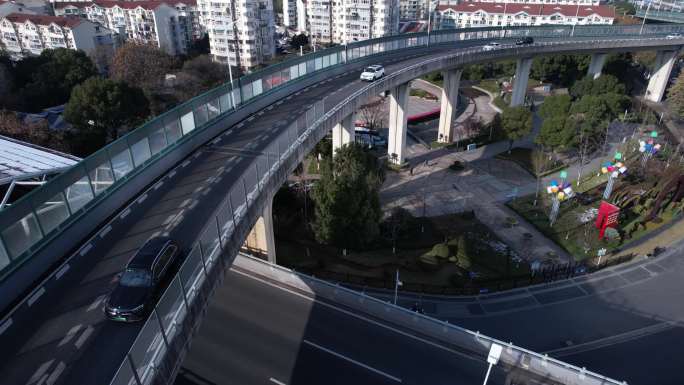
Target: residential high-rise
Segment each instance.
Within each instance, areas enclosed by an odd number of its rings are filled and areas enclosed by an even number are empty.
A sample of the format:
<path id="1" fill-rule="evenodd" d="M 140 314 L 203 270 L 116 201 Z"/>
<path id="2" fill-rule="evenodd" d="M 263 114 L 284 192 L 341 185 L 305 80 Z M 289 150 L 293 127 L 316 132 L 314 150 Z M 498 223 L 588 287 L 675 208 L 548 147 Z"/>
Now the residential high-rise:
<path id="1" fill-rule="evenodd" d="M 198 8 L 202 17 L 209 35 L 211 54 L 215 61 L 240 67 L 250 71 L 275 55 L 275 27 L 272 0 L 198 0 Z"/>
<path id="2" fill-rule="evenodd" d="M 127 40 L 155 45 L 172 55 L 185 54 L 192 40 L 200 34 L 192 28 L 199 28 L 199 22 L 191 18 L 199 16 L 190 9 L 195 6 L 188 0 L 178 2 L 172 7 L 170 2 L 143 0 L 139 1 L 97 0 L 93 2 L 57 2 L 53 4 L 55 16 L 80 16 L 116 31 Z"/>
<path id="3" fill-rule="evenodd" d="M 116 44 L 116 34 L 107 28 L 83 18 L 69 17 L 71 18 L 42 15 L 12 13 L 0 19 L 0 41 L 10 55 L 17 59 L 28 55 L 38 55 L 45 49 L 65 48 L 82 50 L 89 54 L 94 54 L 99 47 L 111 50 Z"/>
<path id="4" fill-rule="evenodd" d="M 307 0 L 306 5 L 309 35 L 315 43 L 333 43 L 342 44 L 390 35 L 398 33 L 399 16 L 400 16 L 398 0 Z"/>
<path id="5" fill-rule="evenodd" d="M 291 28 L 297 28 L 298 25 L 297 20 L 297 0 L 283 0 L 283 23 L 286 27 Z"/>

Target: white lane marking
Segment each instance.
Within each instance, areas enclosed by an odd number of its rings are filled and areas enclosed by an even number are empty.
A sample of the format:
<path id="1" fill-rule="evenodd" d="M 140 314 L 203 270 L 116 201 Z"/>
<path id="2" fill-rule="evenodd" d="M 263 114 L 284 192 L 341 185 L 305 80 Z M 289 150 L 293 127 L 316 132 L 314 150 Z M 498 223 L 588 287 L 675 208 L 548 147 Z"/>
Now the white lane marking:
<path id="1" fill-rule="evenodd" d="M 177 171 L 175 169 L 170 173 L 168 174 L 168 178 L 170 179 L 174 177 L 176 175 Z"/>
<path id="2" fill-rule="evenodd" d="M 92 248 L 93 247 L 91 243 L 89 243 L 84 247 L 82 248 L 79 254 L 82 256 L 83 256 L 89 252 Z M 122 218 L 124 217 L 126 216 L 122 216 Z M 131 211 L 129 210 L 128 210 L 129 212 Z"/>
<path id="3" fill-rule="evenodd" d="M 71 328 L 60 342 L 57 347 L 60 347 L 69 342 L 81 328 L 83 324 L 78 324 Z"/>
<path id="4" fill-rule="evenodd" d="M 158 190 L 164 183 L 165 182 L 161 181 L 157 183 L 154 187 L 155 190 Z"/>
<path id="5" fill-rule="evenodd" d="M 280 381 L 272 377 L 268 379 L 270 380 L 269 381 L 274 383 L 278 385 L 286 385 L 286 383 Z"/>
<path id="6" fill-rule="evenodd" d="M 104 238 L 112 229 L 112 227 L 113 226 L 109 225 L 103 229 L 99 234 L 100 238 Z"/>
<path id="7" fill-rule="evenodd" d="M 397 382 L 401 383 L 402 381 L 401 379 L 367 365 L 336 352 L 314 343 L 305 339 L 304 338 L 303 342 L 318 349 L 342 359 L 364 368 L 375 373 L 383 376 Z"/>
<path id="8" fill-rule="evenodd" d="M 140 204 L 144 202 L 147 199 L 148 195 L 146 192 L 145 194 L 140 197 L 137 202 Z"/>
<path id="9" fill-rule="evenodd" d="M 59 363 L 50 376 L 47 378 L 46 385 L 51 385 L 55 384 L 58 378 L 64 370 L 66 368 L 66 364 L 65 363 L 60 361 Z"/>
<path id="10" fill-rule="evenodd" d="M 237 124 L 237 126 L 235 127 L 240 128 L 244 125 L 244 122 L 239 122 L 241 123 Z"/>
<path id="11" fill-rule="evenodd" d="M 250 116 L 247 120 L 249 122 L 253 121 L 255 118 L 255 116 L 254 115 Z"/>
<path id="12" fill-rule="evenodd" d="M 210 142 L 214 145 L 218 144 L 220 141 L 221 139 L 222 138 L 218 137 L 216 138 L 212 141 Z"/>
<path id="13" fill-rule="evenodd" d="M 121 219 L 123 219 L 130 214 L 131 211 L 130 208 L 127 208 L 120 216 Z"/>
<path id="14" fill-rule="evenodd" d="M 266 109 L 270 111 L 271 110 L 274 108 L 273 105 L 271 105 L 266 108 Z"/>
<path id="15" fill-rule="evenodd" d="M 42 295 L 46 292 L 44 287 L 42 287 L 38 290 L 29 298 L 27 303 L 29 307 L 33 305 Z"/>
<path id="16" fill-rule="evenodd" d="M 189 163 L 190 165 L 190 160 L 185 160 L 181 165 L 181 167 L 186 167 Z"/>
<path id="17" fill-rule="evenodd" d="M 257 113 L 258 116 L 262 116 L 264 113 L 264 111 L 262 110 Z"/>
<path id="18" fill-rule="evenodd" d="M 100 295 L 102 296 L 97 297 L 92 304 L 88 307 L 86 311 L 88 312 L 93 310 L 97 308 L 103 300 L 105 297 L 105 295 Z"/>
<path id="19" fill-rule="evenodd" d="M 75 343 L 76 348 L 79 349 L 82 347 L 83 343 L 87 340 L 94 330 L 94 328 L 93 327 L 89 325 L 83 333 Z"/>
<path id="20" fill-rule="evenodd" d="M 8 319 L 0 326 L 0 335 L 2 335 L 13 323 L 12 318 Z"/>
<path id="21" fill-rule="evenodd" d="M 274 283 L 246 273 L 232 269 L 231 271 L 264 284 L 291 294 L 320 305 L 337 311 L 344 314 L 364 321 L 374 325 L 394 332 L 401 335 L 446 351 L 450 352 L 463 358 L 479 362 L 479 359 L 467 354 L 460 352 L 439 344 L 435 342 L 424 339 L 408 332 L 403 331 L 394 327 L 384 324 L 366 317 L 321 301 L 317 300 L 305 295 L 287 288 L 281 287 Z"/>
<path id="22" fill-rule="evenodd" d="M 70 265 L 68 264 L 66 264 L 60 268 L 56 273 L 55 275 L 55 279 L 58 280 L 70 269 Z"/>
<path id="23" fill-rule="evenodd" d="M 30 385 L 36 383 L 41 378 L 54 361 L 54 359 L 52 359 L 42 364 L 34 373 L 27 383 L 27 385 Z"/>

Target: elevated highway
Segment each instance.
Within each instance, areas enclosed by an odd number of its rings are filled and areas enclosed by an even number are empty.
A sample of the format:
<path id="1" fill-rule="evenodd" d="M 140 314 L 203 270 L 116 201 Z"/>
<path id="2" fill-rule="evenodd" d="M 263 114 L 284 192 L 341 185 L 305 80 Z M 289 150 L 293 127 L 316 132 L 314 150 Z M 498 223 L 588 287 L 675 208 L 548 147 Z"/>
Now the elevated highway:
<path id="1" fill-rule="evenodd" d="M 518 60 L 517 101 L 523 98 L 529 64 L 533 56 L 557 53 L 593 53 L 595 72 L 607 52 L 659 50 L 659 75 L 652 77 L 651 97 L 660 101 L 673 61 L 684 41 L 664 39 L 667 34 L 684 31 L 684 26 L 661 25 L 643 28 L 622 26 L 606 27 L 499 28 L 435 32 L 428 39 L 424 34 L 411 34 L 356 43 L 297 58 L 241 78 L 237 84 L 221 86 L 159 117 L 102 150 L 2 212 L 0 219 L 1 306 L 5 315 L 0 324 L 0 341 L 2 345 L 0 370 L 3 380 L 13 384 L 56 383 L 100 384 L 165 383 L 175 376 L 214 289 L 219 286 L 250 229 L 270 206 L 271 197 L 295 167 L 325 134 L 334 129 L 347 130 L 349 117 L 369 97 L 390 89 L 394 102 L 389 151 L 400 156 L 405 144 L 405 85 L 414 78 L 439 70 L 460 74 L 457 69 L 467 64 L 514 58 Z M 156 234 L 168 234 L 177 239 L 188 257 L 152 315 L 144 324 L 121 325 L 105 321 L 100 307 L 116 273 L 148 238 Z M 368 85 L 358 80 L 358 70 L 369 63 L 384 63 L 388 76 Z M 509 45 L 494 51 L 483 52 L 481 45 L 495 38 L 510 42 L 520 36 L 535 36 L 535 45 L 520 47 Z M 453 78 L 447 92 L 458 93 L 458 80 Z"/>

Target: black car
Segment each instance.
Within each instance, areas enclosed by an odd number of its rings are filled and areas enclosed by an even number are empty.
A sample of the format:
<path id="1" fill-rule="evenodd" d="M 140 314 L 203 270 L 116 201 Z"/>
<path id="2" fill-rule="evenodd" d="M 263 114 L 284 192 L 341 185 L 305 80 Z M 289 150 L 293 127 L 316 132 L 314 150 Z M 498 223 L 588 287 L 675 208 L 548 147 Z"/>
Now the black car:
<path id="1" fill-rule="evenodd" d="M 179 247 L 168 237 L 157 237 L 149 239 L 129 262 L 124 271 L 119 274 L 119 278 L 116 286 L 105 303 L 105 314 L 110 320 L 129 322 L 144 320 L 154 306 L 165 285 L 170 272 L 176 261 L 179 253 Z"/>
<path id="2" fill-rule="evenodd" d="M 529 45 L 534 43 L 534 41 L 532 37 L 524 37 L 516 41 L 515 45 Z"/>

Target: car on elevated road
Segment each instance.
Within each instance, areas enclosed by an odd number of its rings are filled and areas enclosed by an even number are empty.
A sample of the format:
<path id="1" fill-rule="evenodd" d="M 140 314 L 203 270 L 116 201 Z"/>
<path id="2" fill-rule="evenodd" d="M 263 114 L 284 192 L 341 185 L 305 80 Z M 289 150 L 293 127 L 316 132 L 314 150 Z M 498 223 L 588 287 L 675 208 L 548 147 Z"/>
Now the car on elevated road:
<path id="1" fill-rule="evenodd" d="M 383 66 L 379 65 L 372 65 L 365 68 L 361 74 L 359 79 L 366 81 L 373 81 L 378 79 L 385 75 L 385 71 Z"/>
<path id="2" fill-rule="evenodd" d="M 666 36 L 666 39 L 670 40 L 677 39 L 682 39 L 682 34 L 678 33 L 673 33 Z"/>
<path id="3" fill-rule="evenodd" d="M 489 51 L 501 48 L 501 44 L 496 42 L 491 42 L 483 46 L 483 50 L 485 51 Z"/>
<path id="4" fill-rule="evenodd" d="M 529 37 L 524 37 L 516 41 L 515 44 L 516 45 L 520 46 L 521 45 L 529 45 L 534 43 L 534 39 L 533 38 L 528 36 Z"/>
<path id="5" fill-rule="evenodd" d="M 178 258 L 179 246 L 168 237 L 155 237 L 148 240 L 128 263 L 124 271 L 119 274 L 117 284 L 106 301 L 104 310 L 107 318 L 115 321 L 132 322 L 144 320 L 154 305 L 166 285 L 167 277 L 171 276 L 172 267 Z"/>

